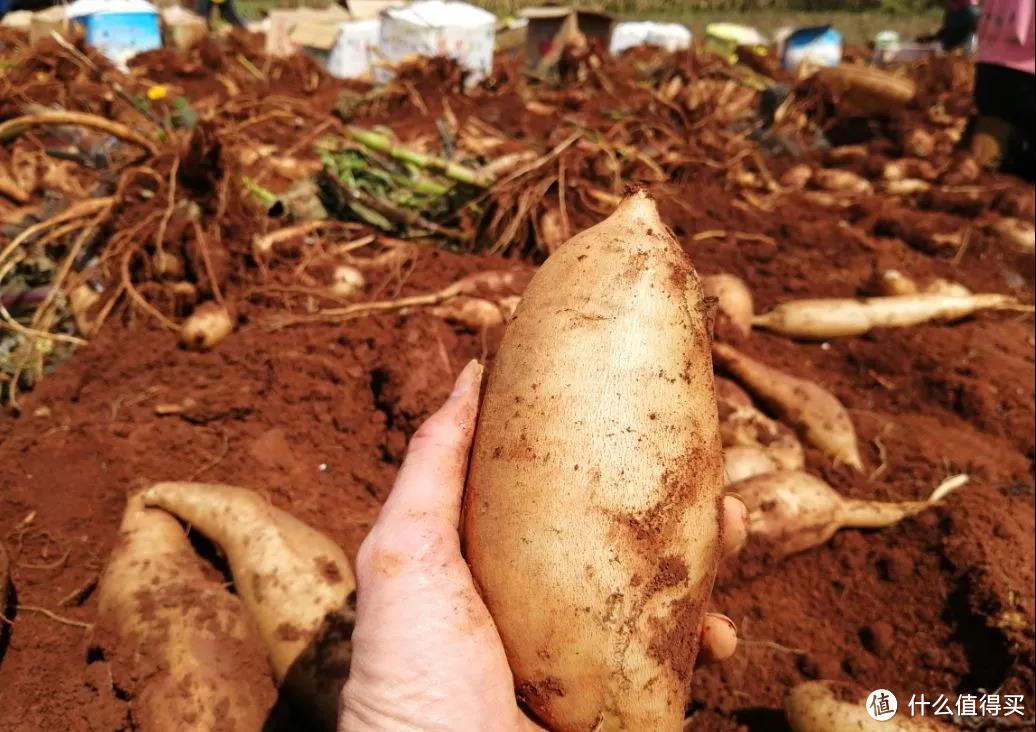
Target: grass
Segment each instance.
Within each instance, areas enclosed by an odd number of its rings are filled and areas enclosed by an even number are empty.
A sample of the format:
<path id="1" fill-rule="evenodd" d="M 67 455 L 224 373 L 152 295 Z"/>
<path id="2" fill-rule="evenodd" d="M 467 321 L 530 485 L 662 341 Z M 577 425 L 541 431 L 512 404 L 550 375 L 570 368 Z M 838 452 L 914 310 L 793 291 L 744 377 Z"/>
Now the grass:
<path id="1" fill-rule="evenodd" d="M 606 0 L 582 5 L 608 9 L 621 19 L 654 19 L 681 23 L 690 27 L 695 35 L 702 36 L 708 24 L 720 21 L 735 22 L 755 27 L 768 36 L 783 26 L 804 27 L 828 24 L 834 25 L 843 35 L 848 43 L 861 44 L 873 38 L 878 31 L 888 29 L 897 31 L 905 39 L 933 31 L 939 26 L 940 16 L 939 10 L 889 13 L 874 10 L 864 11 L 802 11 L 771 9 L 737 10 L 700 10 L 693 7 L 702 3 L 694 0 L 679 2 L 668 0 Z M 326 0 L 238 0 L 238 8 L 246 18 L 257 19 L 270 9 L 326 5 Z M 501 15 L 512 14 L 522 6 L 536 4 L 534 0 L 473 0 L 473 2 Z"/>

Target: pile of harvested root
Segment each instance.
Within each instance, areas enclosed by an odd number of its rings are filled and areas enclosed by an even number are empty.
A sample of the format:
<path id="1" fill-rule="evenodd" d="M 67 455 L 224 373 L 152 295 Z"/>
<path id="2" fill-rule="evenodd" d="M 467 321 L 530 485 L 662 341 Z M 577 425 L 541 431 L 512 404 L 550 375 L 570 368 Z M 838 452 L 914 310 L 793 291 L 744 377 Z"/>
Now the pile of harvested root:
<path id="1" fill-rule="evenodd" d="M 87 48 L 56 37 L 31 48 L 8 42 L 1 114 L 0 198 L 7 240 L 0 252 L 0 288 L 4 333 L 0 359 L 5 401 L 17 406 L 18 396 L 112 316 L 152 318 L 196 347 L 212 347 L 258 304 L 265 314 L 254 319 L 268 327 L 411 307 L 444 307 L 447 300 L 475 295 L 466 285 L 422 299 L 392 302 L 391 292 L 406 275 L 407 252 L 417 245 L 543 257 L 580 228 L 612 211 L 627 184 L 681 183 L 707 172 L 726 181 L 732 205 L 750 213 L 771 211 L 784 196 L 799 196 L 805 205 L 848 206 L 881 190 L 905 202 L 927 196 L 934 207 L 982 204 L 997 192 L 975 184 L 980 173 L 972 161 L 949 150 L 963 127 L 965 110 L 939 105 L 928 109 L 928 126 L 904 133 L 899 157 L 882 164 L 860 147 L 842 146 L 812 163 L 783 163 L 818 146 L 836 122 L 825 87 L 808 78 L 791 92 L 712 56 L 635 51 L 618 62 L 591 54 L 566 67 L 560 83 L 524 78 L 515 59 L 500 59 L 498 73 L 470 94 L 461 94 L 459 69 L 442 59 L 402 68 L 393 83 L 376 89 L 332 80 L 305 58 L 270 59 L 259 54 L 255 37 L 241 34 L 206 39 L 185 58 L 161 50 L 137 59 L 130 75 L 122 75 Z M 977 307 L 1014 307 L 1009 300 L 943 299 L 918 295 L 910 319 L 966 314 Z M 1021 250 L 1032 250 L 1032 225 L 987 213 L 974 223 Z M 840 307 L 856 321 L 835 331 L 858 333 L 890 322 L 876 302 Z M 924 248 L 958 251 L 967 246 L 968 232 L 901 234 Z M 806 312 L 782 310 L 760 317 L 754 324 L 801 337 Z M 450 306 L 464 320 L 498 319 L 483 302 L 459 301 Z M 480 117 L 482 104 L 508 111 L 506 126 Z M 694 233 L 694 242 L 753 233 L 707 230 Z M 296 85 L 314 96 L 304 105 L 283 90 Z M 429 82 L 455 91 L 452 96 L 428 93 Z M 999 210 L 1019 215 L 1006 200 Z"/>

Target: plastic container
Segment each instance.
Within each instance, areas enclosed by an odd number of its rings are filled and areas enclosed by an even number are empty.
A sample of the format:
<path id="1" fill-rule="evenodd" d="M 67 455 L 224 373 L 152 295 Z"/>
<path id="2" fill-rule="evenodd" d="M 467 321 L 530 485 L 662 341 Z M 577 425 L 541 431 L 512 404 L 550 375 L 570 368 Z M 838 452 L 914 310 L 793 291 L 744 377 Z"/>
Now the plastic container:
<path id="1" fill-rule="evenodd" d="M 86 43 L 95 47 L 118 67 L 125 70 L 127 61 L 137 54 L 163 47 L 159 14 L 154 6 L 144 0 L 79 0 L 67 7 L 67 16 L 84 26 Z"/>
<path id="2" fill-rule="evenodd" d="M 825 67 L 837 66 L 841 61 L 843 54 L 843 39 L 841 34 L 830 25 L 797 29 L 787 36 L 782 45 L 781 66 L 787 70 L 793 70 L 804 63 Z"/>
<path id="3" fill-rule="evenodd" d="M 754 50 L 758 55 L 766 55 L 768 48 L 769 42 L 758 30 L 753 27 L 730 23 L 711 23 L 706 28 L 705 46 L 708 50 L 726 59 L 731 63 L 735 63 L 737 59 L 736 51 L 740 47 L 748 47 Z"/>
<path id="4" fill-rule="evenodd" d="M 649 21 L 642 22 L 621 22 L 616 25 L 612 33 L 609 51 L 612 55 L 616 55 L 630 48 L 642 45 L 649 45 L 659 47 L 671 52 L 686 49 L 690 47 L 692 36 L 691 31 L 685 26 L 675 23 L 664 23 Z"/>

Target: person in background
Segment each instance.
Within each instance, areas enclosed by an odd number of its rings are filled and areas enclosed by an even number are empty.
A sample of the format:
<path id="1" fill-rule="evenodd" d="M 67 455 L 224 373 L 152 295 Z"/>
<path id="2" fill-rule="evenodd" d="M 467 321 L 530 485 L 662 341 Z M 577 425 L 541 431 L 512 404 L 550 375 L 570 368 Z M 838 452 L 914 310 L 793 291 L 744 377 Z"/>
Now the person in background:
<path id="1" fill-rule="evenodd" d="M 211 25 L 212 21 L 212 10 L 214 5 L 221 19 L 228 24 L 237 27 L 245 27 L 245 22 L 238 12 L 234 4 L 233 0 L 197 0 L 194 5 L 195 11 Z"/>
<path id="2" fill-rule="evenodd" d="M 1003 170 L 1033 180 L 1036 163 L 1034 156 L 1034 117 L 1036 113 L 1036 67 L 1034 63 L 1034 0 L 985 0 L 978 30 L 978 45 L 974 92 L 977 115 L 972 124 L 971 151 L 978 162 L 987 168 Z"/>
<path id="3" fill-rule="evenodd" d="M 978 26 L 980 15 L 978 0 L 945 0 L 943 17 L 941 27 L 934 34 L 919 37 L 918 41 L 924 43 L 938 42 L 944 51 L 952 51 L 960 48 L 968 51 L 973 50 L 975 34 Z"/>

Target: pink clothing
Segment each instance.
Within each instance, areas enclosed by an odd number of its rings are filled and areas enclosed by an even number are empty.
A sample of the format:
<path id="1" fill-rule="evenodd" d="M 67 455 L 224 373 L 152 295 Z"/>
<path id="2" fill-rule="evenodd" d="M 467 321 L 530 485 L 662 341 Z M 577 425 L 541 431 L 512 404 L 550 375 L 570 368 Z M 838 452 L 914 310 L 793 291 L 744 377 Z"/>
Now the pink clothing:
<path id="1" fill-rule="evenodd" d="M 983 0 L 981 7 L 981 16 L 978 28 L 978 62 L 1002 66 L 1031 74 L 1036 74 L 1034 22 L 1036 18 L 1034 11 L 1034 0 Z"/>

